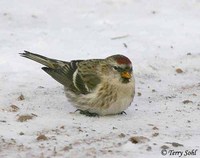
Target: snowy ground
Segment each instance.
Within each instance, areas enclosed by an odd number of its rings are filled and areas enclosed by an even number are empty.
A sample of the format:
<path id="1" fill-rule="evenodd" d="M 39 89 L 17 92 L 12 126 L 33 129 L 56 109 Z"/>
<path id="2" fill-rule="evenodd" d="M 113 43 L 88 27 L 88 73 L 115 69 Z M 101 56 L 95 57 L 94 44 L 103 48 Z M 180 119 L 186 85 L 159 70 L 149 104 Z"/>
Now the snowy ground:
<path id="1" fill-rule="evenodd" d="M 0 7 L 0 158 L 26 158 L 68 157 L 81 158 L 86 157 L 117 158 L 126 157 L 130 158 L 145 157 L 185 157 L 200 157 L 200 32 L 200 0 L 169 0 L 165 1 L 155 0 L 96 0 L 92 1 L 72 0 L 45 0 L 41 1 L 37 0 L 0 0 Z M 24 49 L 50 57 L 65 60 L 93 58 L 103 58 L 112 54 L 120 53 L 129 57 L 133 61 L 136 84 L 136 95 L 131 107 L 126 111 L 128 115 L 111 116 L 95 118 L 90 118 L 74 112 L 75 110 L 66 99 L 63 92 L 63 87 L 39 68 L 42 66 L 19 56 Z"/>

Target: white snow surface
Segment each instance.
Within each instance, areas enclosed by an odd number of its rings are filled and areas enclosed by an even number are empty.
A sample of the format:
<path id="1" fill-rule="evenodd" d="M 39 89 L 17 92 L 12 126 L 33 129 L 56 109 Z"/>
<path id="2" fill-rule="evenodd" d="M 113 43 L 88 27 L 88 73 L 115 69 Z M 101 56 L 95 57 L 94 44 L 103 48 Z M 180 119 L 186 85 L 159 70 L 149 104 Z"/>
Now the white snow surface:
<path id="1" fill-rule="evenodd" d="M 123 158 L 185 157 L 177 152 L 189 153 L 186 157 L 200 157 L 200 32 L 200 0 L 151 0 L 147 1 L 143 0 L 56 0 L 0 0 L 0 157 L 5 158 L 82 158 L 86 157 L 115 158 Z M 67 61 L 75 59 L 104 58 L 113 54 L 123 54 L 130 58 L 133 63 L 136 86 L 136 93 L 133 103 L 126 111 L 127 115 L 120 115 L 100 117 L 87 117 L 78 113 L 74 113 L 75 109 L 65 98 L 63 87 L 40 69 L 41 65 L 24 58 L 18 54 L 26 50 L 49 57 Z M 21 115 L 30 115 L 34 117 L 24 122 L 17 121 Z M 131 141 L 135 137 L 144 138 L 138 143 Z M 48 140 L 38 139 L 40 135 L 45 135 Z M 165 157 L 160 153 L 165 147 L 169 147 L 164 151 Z M 19 109 L 13 109 L 11 105 L 16 105 Z M 22 94 L 24 99 L 17 99 Z M 179 67 L 183 72 L 177 73 Z M 171 150 L 177 153 L 170 154 Z"/>

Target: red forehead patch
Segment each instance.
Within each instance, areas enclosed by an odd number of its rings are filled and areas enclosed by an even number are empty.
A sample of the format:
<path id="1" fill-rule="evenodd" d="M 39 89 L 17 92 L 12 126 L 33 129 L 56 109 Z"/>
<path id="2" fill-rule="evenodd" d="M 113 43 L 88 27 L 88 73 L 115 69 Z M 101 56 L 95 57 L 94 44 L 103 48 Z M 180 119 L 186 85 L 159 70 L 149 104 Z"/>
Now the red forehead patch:
<path id="1" fill-rule="evenodd" d="M 117 63 L 120 64 L 127 64 L 127 65 L 131 64 L 131 61 L 126 57 L 121 55 L 117 55 L 116 58 L 115 58 Z"/>

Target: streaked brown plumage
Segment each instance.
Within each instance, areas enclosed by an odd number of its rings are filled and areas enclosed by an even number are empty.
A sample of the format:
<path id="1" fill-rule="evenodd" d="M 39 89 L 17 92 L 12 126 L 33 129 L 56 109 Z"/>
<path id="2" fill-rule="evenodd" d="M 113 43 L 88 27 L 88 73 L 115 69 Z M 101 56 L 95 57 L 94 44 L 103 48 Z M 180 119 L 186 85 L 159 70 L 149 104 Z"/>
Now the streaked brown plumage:
<path id="1" fill-rule="evenodd" d="M 102 59 L 78 60 L 74 60 L 69 62 L 53 59 L 48 58 L 43 56 L 25 51 L 25 53 L 21 53 L 21 56 L 28 58 L 42 64 L 46 66 L 41 68 L 46 72 L 65 87 L 65 92 L 67 97 L 72 104 L 84 114 L 108 115 L 113 114 L 117 114 L 122 112 L 130 106 L 135 94 L 135 85 L 131 61 L 126 57 L 122 55 L 115 55 Z"/>

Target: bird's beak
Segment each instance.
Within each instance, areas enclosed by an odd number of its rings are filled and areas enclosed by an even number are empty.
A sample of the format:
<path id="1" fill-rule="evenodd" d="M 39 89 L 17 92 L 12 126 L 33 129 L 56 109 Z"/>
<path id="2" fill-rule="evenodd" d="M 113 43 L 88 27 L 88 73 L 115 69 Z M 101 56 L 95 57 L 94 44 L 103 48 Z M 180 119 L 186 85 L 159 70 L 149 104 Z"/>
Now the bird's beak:
<path id="1" fill-rule="evenodd" d="M 121 75 L 122 78 L 130 79 L 131 78 L 131 74 L 130 73 L 125 71 L 126 72 L 122 72 Z"/>

